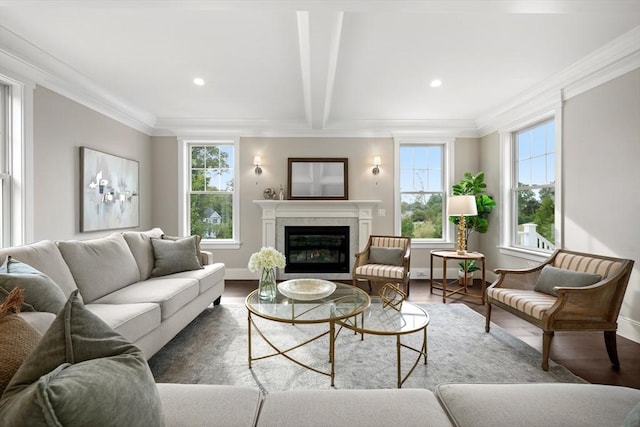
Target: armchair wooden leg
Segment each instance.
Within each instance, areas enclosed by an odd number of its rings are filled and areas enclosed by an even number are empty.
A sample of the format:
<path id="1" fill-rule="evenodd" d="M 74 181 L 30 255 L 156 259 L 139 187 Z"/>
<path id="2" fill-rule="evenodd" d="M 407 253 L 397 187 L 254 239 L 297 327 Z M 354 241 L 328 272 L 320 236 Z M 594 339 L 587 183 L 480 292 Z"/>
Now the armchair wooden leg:
<path id="1" fill-rule="evenodd" d="M 608 355 L 612 364 L 614 368 L 619 368 L 620 364 L 617 352 L 617 346 L 616 331 L 604 331 L 604 335 L 605 343 Z"/>
<path id="2" fill-rule="evenodd" d="M 490 330 L 491 307 L 491 305 L 488 301 L 486 305 L 485 322 L 485 331 L 488 333 Z"/>
<path id="3" fill-rule="evenodd" d="M 372 287 L 371 280 L 368 280 L 369 294 L 373 293 L 372 292 Z"/>
<path id="4" fill-rule="evenodd" d="M 545 372 L 549 370 L 549 357 L 551 341 L 554 335 L 554 331 L 543 331 L 543 345 L 542 364 L 542 368 Z"/>

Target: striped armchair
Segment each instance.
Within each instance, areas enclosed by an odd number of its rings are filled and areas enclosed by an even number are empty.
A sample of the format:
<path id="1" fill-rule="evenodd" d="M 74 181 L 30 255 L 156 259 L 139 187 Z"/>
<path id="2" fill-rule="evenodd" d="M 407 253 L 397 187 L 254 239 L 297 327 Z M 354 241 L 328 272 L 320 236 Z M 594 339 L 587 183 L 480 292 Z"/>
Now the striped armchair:
<path id="1" fill-rule="evenodd" d="M 486 333 L 490 330 L 491 309 L 494 304 L 541 328 L 543 332 L 542 370 L 547 370 L 551 340 L 555 331 L 565 330 L 604 331 L 604 340 L 609 357 L 614 367 L 619 367 L 616 342 L 617 319 L 634 262 L 630 260 L 569 251 L 558 249 L 545 262 L 534 268 L 517 270 L 497 269 L 498 279 L 486 289 Z M 569 287 L 561 278 L 564 270 L 595 274 L 595 283 L 579 287 Z M 560 269 L 555 281 L 551 281 L 553 295 L 541 291 L 540 279 L 545 266 L 550 266 Z"/>
<path id="2" fill-rule="evenodd" d="M 372 290 L 371 282 L 390 282 L 396 284 L 400 289 L 404 289 L 405 293 L 409 295 L 410 286 L 409 281 L 411 238 L 407 237 L 393 236 L 385 236 L 371 235 L 364 249 L 360 252 L 355 254 L 356 261 L 352 270 L 353 285 L 357 286 L 359 281 L 367 280 L 370 294 Z"/>

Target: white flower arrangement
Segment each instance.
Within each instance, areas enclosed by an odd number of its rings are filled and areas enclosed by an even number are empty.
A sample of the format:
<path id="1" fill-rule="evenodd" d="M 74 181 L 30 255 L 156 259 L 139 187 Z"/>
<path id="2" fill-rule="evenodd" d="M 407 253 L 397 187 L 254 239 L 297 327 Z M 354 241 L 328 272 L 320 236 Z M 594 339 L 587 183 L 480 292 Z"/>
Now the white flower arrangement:
<path id="1" fill-rule="evenodd" d="M 263 247 L 260 251 L 252 254 L 248 263 L 248 267 L 252 272 L 260 270 L 260 269 L 277 267 L 278 268 L 284 268 L 286 264 L 286 260 L 284 255 L 272 247 Z"/>

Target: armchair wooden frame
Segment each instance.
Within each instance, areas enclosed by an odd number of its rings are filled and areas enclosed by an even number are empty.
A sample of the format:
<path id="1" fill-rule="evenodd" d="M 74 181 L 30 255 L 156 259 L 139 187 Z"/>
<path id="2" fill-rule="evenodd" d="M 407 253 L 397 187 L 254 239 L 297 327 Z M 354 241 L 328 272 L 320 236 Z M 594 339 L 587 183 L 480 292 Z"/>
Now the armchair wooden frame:
<path id="1" fill-rule="evenodd" d="M 400 289 L 404 291 L 408 297 L 410 290 L 410 269 L 411 241 L 411 237 L 377 235 L 371 235 L 365 247 L 362 251 L 355 254 L 356 259 L 352 271 L 353 285 L 357 286 L 359 281 L 368 281 L 369 293 L 372 293 L 372 282 L 389 282 L 400 285 Z M 402 270 L 401 277 L 389 277 L 397 272 L 397 266 L 390 266 L 389 271 L 384 271 L 382 275 L 378 274 L 369 274 L 381 269 L 372 268 L 371 270 L 367 269 L 365 273 L 359 273 L 358 268 L 368 264 L 369 254 L 371 246 L 392 247 L 398 247 L 402 249 Z"/>
<path id="2" fill-rule="evenodd" d="M 488 287 L 486 298 L 486 332 L 490 331 L 491 307 L 495 305 L 541 328 L 543 332 L 542 370 L 547 371 L 551 341 L 555 331 L 603 331 L 606 348 L 611 362 L 615 369 L 619 367 L 616 340 L 617 320 L 634 261 L 565 250 L 556 250 L 545 262 L 533 268 L 516 270 L 512 269 L 496 269 L 499 278 Z M 534 291 L 534 287 L 542 269 L 546 264 L 571 270 L 598 273 L 602 276 L 601 281 L 587 287 L 555 287 L 557 298 Z M 519 294 L 520 301 L 516 304 L 497 299 L 500 293 L 499 289 L 524 291 Z M 532 306 L 540 302 L 539 298 L 545 298 L 544 303 L 549 307 L 542 307 L 541 313 L 529 313 L 531 307 L 526 300 L 529 294 Z"/>

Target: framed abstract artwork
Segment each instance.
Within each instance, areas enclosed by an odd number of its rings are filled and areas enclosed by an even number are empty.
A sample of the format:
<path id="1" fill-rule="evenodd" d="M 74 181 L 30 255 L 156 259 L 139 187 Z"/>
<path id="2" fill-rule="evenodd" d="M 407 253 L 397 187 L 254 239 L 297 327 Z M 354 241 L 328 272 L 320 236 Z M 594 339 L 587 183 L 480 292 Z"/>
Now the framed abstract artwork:
<path id="1" fill-rule="evenodd" d="M 139 226 L 139 162 L 85 147 L 80 147 L 80 204 L 81 208 L 80 219 L 80 231 L 85 232 L 124 228 L 130 228 Z"/>

